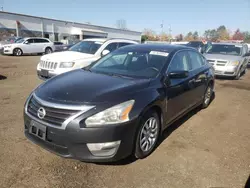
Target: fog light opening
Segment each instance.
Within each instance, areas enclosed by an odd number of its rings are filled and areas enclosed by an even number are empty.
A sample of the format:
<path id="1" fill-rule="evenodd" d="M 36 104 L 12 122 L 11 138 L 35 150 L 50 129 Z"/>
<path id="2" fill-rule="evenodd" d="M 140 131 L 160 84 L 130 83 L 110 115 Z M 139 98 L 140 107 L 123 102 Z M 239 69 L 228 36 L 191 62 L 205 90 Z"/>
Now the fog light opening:
<path id="1" fill-rule="evenodd" d="M 106 157 L 115 155 L 120 145 L 120 142 L 122 141 L 113 141 L 115 142 L 98 143 L 88 143 L 87 146 L 92 155 L 100 157 Z"/>

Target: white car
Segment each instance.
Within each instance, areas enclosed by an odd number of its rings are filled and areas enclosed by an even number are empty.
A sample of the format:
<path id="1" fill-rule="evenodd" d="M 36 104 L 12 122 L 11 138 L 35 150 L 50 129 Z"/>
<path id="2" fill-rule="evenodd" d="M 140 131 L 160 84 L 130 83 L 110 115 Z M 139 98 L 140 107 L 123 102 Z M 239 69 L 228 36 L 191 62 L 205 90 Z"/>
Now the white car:
<path id="1" fill-rule="evenodd" d="M 54 45 L 50 40 L 46 38 L 31 37 L 29 38 L 24 38 L 17 41 L 15 42 L 17 43 L 8 44 L 4 45 L 3 48 L 3 54 L 11 55 L 20 56 L 24 54 L 43 53 L 44 53 L 48 54 L 53 52 L 54 50 Z"/>
<path id="2" fill-rule="evenodd" d="M 45 80 L 57 75 L 76 69 L 85 67 L 89 65 L 101 57 L 119 48 L 124 46 L 133 44 L 137 44 L 137 42 L 131 40 L 121 39 L 93 38 L 95 39 L 86 39 L 77 43 L 71 47 L 68 51 L 58 52 L 42 56 L 37 66 L 37 74 L 40 79 Z"/>

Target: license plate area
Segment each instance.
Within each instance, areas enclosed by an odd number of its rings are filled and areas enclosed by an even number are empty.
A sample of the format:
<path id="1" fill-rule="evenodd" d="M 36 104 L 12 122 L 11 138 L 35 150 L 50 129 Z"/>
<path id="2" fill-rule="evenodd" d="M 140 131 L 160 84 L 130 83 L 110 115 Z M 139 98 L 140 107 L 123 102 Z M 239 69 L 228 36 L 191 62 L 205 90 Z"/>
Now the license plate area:
<path id="1" fill-rule="evenodd" d="M 29 129 L 29 133 L 37 137 L 38 137 L 43 140 L 46 140 L 46 134 L 47 128 L 46 126 L 39 123 L 35 121 L 31 121 Z"/>
<path id="2" fill-rule="evenodd" d="M 41 69 L 41 75 L 45 77 L 48 77 L 49 76 L 48 71 L 48 70 Z"/>

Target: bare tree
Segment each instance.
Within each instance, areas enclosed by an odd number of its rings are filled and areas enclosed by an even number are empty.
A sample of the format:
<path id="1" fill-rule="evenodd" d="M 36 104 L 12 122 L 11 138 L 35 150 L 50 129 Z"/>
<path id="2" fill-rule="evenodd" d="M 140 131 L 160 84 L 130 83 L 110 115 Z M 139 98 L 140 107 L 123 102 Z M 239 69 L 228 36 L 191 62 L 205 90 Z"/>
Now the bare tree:
<path id="1" fill-rule="evenodd" d="M 116 26 L 119 30 L 120 29 L 126 30 L 127 28 L 126 20 L 122 19 L 120 19 L 116 21 Z"/>

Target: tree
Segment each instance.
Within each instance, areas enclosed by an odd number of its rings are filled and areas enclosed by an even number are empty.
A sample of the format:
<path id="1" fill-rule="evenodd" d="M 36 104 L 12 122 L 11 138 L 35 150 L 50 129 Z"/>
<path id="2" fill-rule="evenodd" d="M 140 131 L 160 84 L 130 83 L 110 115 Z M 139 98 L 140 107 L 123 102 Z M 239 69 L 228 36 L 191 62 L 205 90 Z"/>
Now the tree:
<path id="1" fill-rule="evenodd" d="M 193 34 L 194 41 L 195 39 L 196 41 L 199 37 L 198 32 L 196 30 Z"/>
<path id="2" fill-rule="evenodd" d="M 185 40 L 188 41 L 194 40 L 192 32 L 190 32 L 185 36 Z"/>
<path id="3" fill-rule="evenodd" d="M 244 37 L 244 42 L 249 43 L 250 43 L 250 32 L 245 32 L 243 33 Z"/>
<path id="4" fill-rule="evenodd" d="M 224 25 L 222 25 L 218 27 L 217 30 L 218 39 L 223 40 L 229 40 L 230 36 L 229 37 L 229 33 Z"/>
<path id="5" fill-rule="evenodd" d="M 116 27 L 119 29 L 127 30 L 127 27 L 126 20 L 122 19 L 118 20 L 116 22 Z"/>
<path id="6" fill-rule="evenodd" d="M 151 29 L 144 29 L 143 34 L 144 35 L 146 36 L 147 40 L 152 41 L 158 40 L 157 39 L 157 37 L 155 31 L 154 31 Z"/>
<path id="7" fill-rule="evenodd" d="M 244 34 L 239 31 L 241 30 L 237 29 L 234 34 L 232 38 L 234 40 L 244 40 Z"/>
<path id="8" fill-rule="evenodd" d="M 142 35 L 141 38 L 141 43 L 143 43 L 148 40 L 148 36 L 146 35 Z"/>
<path id="9" fill-rule="evenodd" d="M 204 36 L 206 40 L 210 39 L 211 30 L 205 30 L 204 35 Z"/>
<path id="10" fill-rule="evenodd" d="M 214 42 L 218 41 L 219 37 L 218 32 L 214 29 L 210 31 L 210 40 Z"/>
<path id="11" fill-rule="evenodd" d="M 183 36 L 184 35 L 180 34 L 175 37 L 177 41 L 183 41 Z"/>
<path id="12" fill-rule="evenodd" d="M 169 37 L 165 32 L 163 32 L 158 36 L 161 41 L 168 41 Z"/>

